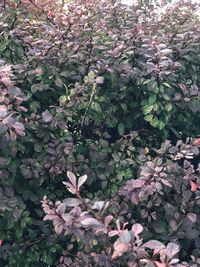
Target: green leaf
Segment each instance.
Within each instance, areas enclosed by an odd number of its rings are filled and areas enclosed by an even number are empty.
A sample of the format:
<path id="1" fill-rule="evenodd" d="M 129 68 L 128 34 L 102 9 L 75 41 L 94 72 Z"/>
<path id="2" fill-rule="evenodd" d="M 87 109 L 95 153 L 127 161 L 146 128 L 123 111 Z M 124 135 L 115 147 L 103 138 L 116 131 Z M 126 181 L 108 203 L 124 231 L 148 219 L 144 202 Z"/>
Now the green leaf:
<path id="1" fill-rule="evenodd" d="M 148 106 L 145 106 L 143 109 L 144 115 L 146 115 L 150 113 L 153 109 L 154 106 L 152 105 Z"/>
<path id="2" fill-rule="evenodd" d="M 39 89 L 37 84 L 33 84 L 31 87 L 31 91 L 34 95 L 38 90 Z"/>
<path id="3" fill-rule="evenodd" d="M 170 97 L 166 94 L 164 94 L 162 95 L 165 100 L 169 101 L 170 99 Z"/>
<path id="4" fill-rule="evenodd" d="M 160 130 L 165 129 L 163 128 L 167 125 L 162 121 L 159 121 L 158 124 L 158 126 Z"/>
<path id="5" fill-rule="evenodd" d="M 158 95 L 154 94 L 149 97 L 149 101 L 148 101 L 150 105 L 152 105 L 156 102 L 157 98 L 157 96 Z"/>
<path id="6" fill-rule="evenodd" d="M 56 78 L 55 82 L 56 86 L 61 87 L 63 86 L 63 82 L 61 78 L 57 77 Z"/>
<path id="7" fill-rule="evenodd" d="M 125 130 L 124 125 L 124 124 L 120 122 L 118 125 L 118 131 L 119 135 L 123 135 Z"/>
<path id="8" fill-rule="evenodd" d="M 152 114 L 148 114 L 150 115 L 145 116 L 145 120 L 147 121 L 151 121 L 153 119 L 153 115 Z"/>
<path id="9" fill-rule="evenodd" d="M 65 95 L 63 95 L 59 97 L 59 101 L 61 105 L 62 104 L 66 103 L 67 99 L 67 96 Z"/>
<path id="10" fill-rule="evenodd" d="M 150 122 L 151 126 L 156 127 L 158 125 L 158 121 L 159 122 L 157 117 L 155 116 Z"/>
<path id="11" fill-rule="evenodd" d="M 190 104 L 190 108 L 194 113 L 199 112 L 200 112 L 200 101 L 196 99 L 192 100 L 192 102 Z"/>
<path id="12" fill-rule="evenodd" d="M 165 82 L 166 83 L 163 83 L 164 86 L 170 88 L 171 88 L 171 85 Z"/>
<path id="13" fill-rule="evenodd" d="M 173 107 L 171 103 L 167 103 L 165 106 L 165 110 L 169 112 L 171 111 Z"/>

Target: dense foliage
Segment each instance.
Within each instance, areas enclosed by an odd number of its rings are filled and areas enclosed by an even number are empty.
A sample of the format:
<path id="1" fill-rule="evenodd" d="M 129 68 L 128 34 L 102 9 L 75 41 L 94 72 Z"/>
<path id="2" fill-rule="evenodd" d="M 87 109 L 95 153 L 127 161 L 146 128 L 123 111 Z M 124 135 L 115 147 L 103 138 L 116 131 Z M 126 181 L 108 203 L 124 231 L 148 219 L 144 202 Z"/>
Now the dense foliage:
<path id="1" fill-rule="evenodd" d="M 200 131 L 200 23 L 198 16 L 199 5 L 186 0 L 178 0 L 171 4 L 164 0 L 159 4 L 152 1 L 142 1 L 132 6 L 125 6 L 114 0 L 77 0 L 72 2 L 51 0 L 2 0 L 0 4 L 0 203 L 0 266 L 9 267 L 124 266 L 135 267 L 142 266 L 151 267 L 190 266 L 197 267 L 200 263 L 200 169 L 199 161 Z"/>

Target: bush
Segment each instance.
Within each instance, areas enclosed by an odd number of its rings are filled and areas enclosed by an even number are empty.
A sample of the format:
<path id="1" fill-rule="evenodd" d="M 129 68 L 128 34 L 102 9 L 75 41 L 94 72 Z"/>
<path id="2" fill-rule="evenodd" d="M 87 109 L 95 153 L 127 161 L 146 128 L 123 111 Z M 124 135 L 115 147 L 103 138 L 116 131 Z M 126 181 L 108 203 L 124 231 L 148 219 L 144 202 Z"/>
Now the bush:
<path id="1" fill-rule="evenodd" d="M 200 89 L 200 26 L 198 12 L 199 4 L 181 0 L 171 4 L 164 0 L 160 4 L 149 1 L 128 7 L 114 0 L 89 1 L 79 0 L 68 3 L 55 1 L 14 0 L 0 3 L 0 86 L 1 90 L 0 103 L 0 199 L 1 206 L 0 231 L 0 264 L 5 267 L 88 266 L 122 266 L 137 267 L 198 266 L 200 262 L 200 189 L 199 163 L 200 129 Z"/>

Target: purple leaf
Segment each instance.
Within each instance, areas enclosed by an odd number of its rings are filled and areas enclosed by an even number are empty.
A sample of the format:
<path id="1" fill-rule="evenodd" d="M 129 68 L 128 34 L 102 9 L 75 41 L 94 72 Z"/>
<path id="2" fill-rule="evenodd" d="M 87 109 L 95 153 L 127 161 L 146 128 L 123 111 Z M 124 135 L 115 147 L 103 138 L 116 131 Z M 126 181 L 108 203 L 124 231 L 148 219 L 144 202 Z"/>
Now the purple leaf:
<path id="1" fill-rule="evenodd" d="M 135 180 L 132 180 L 131 183 L 132 187 L 135 188 L 140 188 L 145 184 L 145 180 L 139 179 Z"/>
<path id="2" fill-rule="evenodd" d="M 47 123 L 52 121 L 53 115 L 52 117 L 51 113 L 47 110 L 42 113 L 42 117 L 45 123 L 46 122 Z"/>
<path id="3" fill-rule="evenodd" d="M 62 233 L 63 229 L 63 225 L 60 223 L 59 223 L 55 225 L 55 231 L 58 235 Z"/>
<path id="4" fill-rule="evenodd" d="M 186 236 L 188 239 L 192 239 L 192 240 L 196 239 L 199 235 L 199 231 L 196 229 L 188 229 L 190 230 L 186 231 Z"/>
<path id="5" fill-rule="evenodd" d="M 18 135 L 23 136 L 25 135 L 25 131 L 24 133 L 25 129 L 25 128 L 23 124 L 19 122 L 15 122 L 14 126 L 13 126 L 15 130 L 15 131 Z"/>
<path id="6" fill-rule="evenodd" d="M 168 180 L 162 179 L 161 178 L 161 182 L 165 185 L 169 187 L 172 187 L 172 184 L 167 181 Z"/>
<path id="7" fill-rule="evenodd" d="M 68 214 L 62 214 L 62 219 L 66 222 L 64 223 L 68 226 L 72 225 L 73 221 L 72 219 L 74 218 Z"/>
<path id="8" fill-rule="evenodd" d="M 189 220 L 193 223 L 195 223 L 197 220 L 197 215 L 194 213 L 189 213 L 186 215 Z"/>

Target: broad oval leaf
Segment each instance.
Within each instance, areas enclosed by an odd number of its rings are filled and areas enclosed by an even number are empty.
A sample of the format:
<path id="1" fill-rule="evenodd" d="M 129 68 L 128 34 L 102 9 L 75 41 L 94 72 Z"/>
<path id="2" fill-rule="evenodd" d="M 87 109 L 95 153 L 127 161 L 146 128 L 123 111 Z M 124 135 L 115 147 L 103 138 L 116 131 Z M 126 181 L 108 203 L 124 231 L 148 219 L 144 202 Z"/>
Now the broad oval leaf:
<path id="1" fill-rule="evenodd" d="M 120 243 L 115 246 L 115 250 L 112 256 L 113 260 L 114 259 L 121 256 L 122 254 L 128 250 L 128 245 L 124 243 Z"/>
<path id="2" fill-rule="evenodd" d="M 110 231 L 109 231 L 108 235 L 111 237 L 118 235 L 120 233 L 116 230 L 112 230 Z"/>
<path id="3" fill-rule="evenodd" d="M 135 223 L 137 224 L 133 224 L 132 229 L 132 230 L 135 235 L 139 235 L 143 230 L 143 226 L 141 224 Z"/>
<path id="4" fill-rule="evenodd" d="M 102 224 L 100 222 L 93 218 L 86 218 L 82 220 L 81 223 L 82 225 L 87 227 L 90 226 L 101 226 Z"/>
<path id="5" fill-rule="evenodd" d="M 165 245 L 159 241 L 155 240 L 151 240 L 147 242 L 142 245 L 143 248 L 147 248 L 155 250 L 161 250 L 165 248 Z"/>
<path id="6" fill-rule="evenodd" d="M 105 201 L 96 201 L 92 207 L 92 209 L 95 209 L 101 211 L 103 208 L 105 204 Z"/>
<path id="7" fill-rule="evenodd" d="M 156 267 L 167 267 L 166 263 L 161 263 L 157 261 L 152 262 L 154 263 Z"/>
<path id="8" fill-rule="evenodd" d="M 67 204 L 65 205 L 69 207 L 74 207 L 80 205 L 81 203 L 82 202 L 78 199 L 74 198 L 67 198 L 63 200 L 63 203 Z"/>
<path id="9" fill-rule="evenodd" d="M 108 226 L 113 219 L 113 216 L 111 215 L 107 215 L 104 220 L 105 225 Z"/>
<path id="10" fill-rule="evenodd" d="M 173 243 L 169 243 L 167 246 L 165 251 L 167 256 L 170 258 L 174 258 L 172 257 L 177 254 L 180 250 L 179 246 L 177 244 Z"/>
<path id="11" fill-rule="evenodd" d="M 129 244 L 132 238 L 131 233 L 127 230 L 123 230 L 125 231 L 121 231 L 120 235 L 120 239 L 123 243 L 128 244 Z"/>
<path id="12" fill-rule="evenodd" d="M 189 213 L 186 215 L 189 220 L 193 223 L 195 223 L 197 220 L 197 215 L 194 213 Z"/>
<path id="13" fill-rule="evenodd" d="M 192 192 L 195 192 L 197 189 L 198 188 L 197 184 L 192 181 L 190 181 L 191 189 Z"/>
<path id="14" fill-rule="evenodd" d="M 43 121 L 47 123 L 52 121 L 53 117 L 49 111 L 47 110 L 43 112 L 42 115 Z"/>

